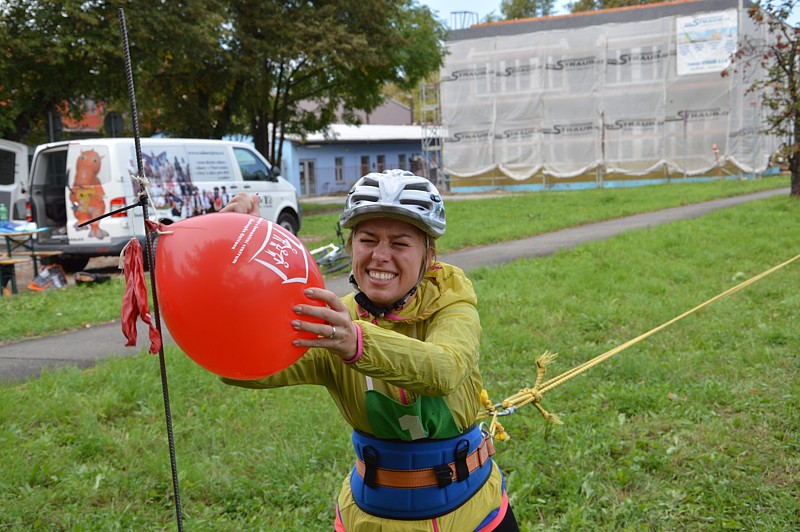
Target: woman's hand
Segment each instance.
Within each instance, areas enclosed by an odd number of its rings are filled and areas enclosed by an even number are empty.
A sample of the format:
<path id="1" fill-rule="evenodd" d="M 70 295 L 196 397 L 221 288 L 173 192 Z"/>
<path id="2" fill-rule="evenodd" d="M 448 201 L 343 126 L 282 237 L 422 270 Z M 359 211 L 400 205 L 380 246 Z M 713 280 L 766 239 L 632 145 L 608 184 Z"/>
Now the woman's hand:
<path id="1" fill-rule="evenodd" d="M 334 293 L 324 289 L 305 289 L 304 294 L 311 299 L 319 300 L 328 306 L 322 307 L 311 305 L 295 305 L 292 310 L 299 316 L 309 316 L 323 320 L 327 323 L 318 323 L 296 319 L 291 322 L 295 330 L 307 332 L 318 335 L 318 339 L 298 339 L 293 341 L 294 345 L 305 347 L 322 347 L 335 353 L 344 360 L 350 360 L 356 356 L 358 347 L 358 334 L 357 327 L 350 317 L 349 310 Z"/>
<path id="2" fill-rule="evenodd" d="M 243 192 L 238 192 L 219 212 L 234 212 L 254 215 L 260 217 L 260 211 L 259 204 L 260 200 L 258 195 L 253 195 Z"/>

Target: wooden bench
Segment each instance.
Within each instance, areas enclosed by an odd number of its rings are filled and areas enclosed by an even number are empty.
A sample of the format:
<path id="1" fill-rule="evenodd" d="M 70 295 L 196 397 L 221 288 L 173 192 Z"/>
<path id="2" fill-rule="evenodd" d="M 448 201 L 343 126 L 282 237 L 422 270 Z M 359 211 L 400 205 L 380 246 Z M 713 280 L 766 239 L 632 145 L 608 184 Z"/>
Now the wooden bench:
<path id="1" fill-rule="evenodd" d="M 38 275 L 38 271 L 41 264 L 42 259 L 55 257 L 63 254 L 63 251 L 57 250 L 52 251 L 12 251 L 12 257 L 26 257 L 33 260 L 34 272 L 34 277 Z"/>
<path id="2" fill-rule="evenodd" d="M 23 258 L 17 258 L 4 256 L 0 256 L 0 287 L 5 287 L 5 278 L 4 271 L 7 271 L 11 282 L 11 293 L 16 294 L 17 292 L 15 265 L 21 263 L 27 262 L 31 259 Z M 2 293 L 5 293 L 4 289 Z"/>
<path id="3" fill-rule="evenodd" d="M 47 258 L 61 255 L 64 251 L 14 251 L 11 256 Z"/>

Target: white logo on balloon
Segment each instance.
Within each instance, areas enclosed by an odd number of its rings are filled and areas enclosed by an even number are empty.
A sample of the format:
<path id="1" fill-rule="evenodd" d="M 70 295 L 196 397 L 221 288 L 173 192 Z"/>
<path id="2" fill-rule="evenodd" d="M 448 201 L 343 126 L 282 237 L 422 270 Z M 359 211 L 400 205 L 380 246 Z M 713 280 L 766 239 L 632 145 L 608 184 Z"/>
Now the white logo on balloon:
<path id="1" fill-rule="evenodd" d="M 267 221 L 267 234 L 262 244 L 255 254 L 250 258 L 249 262 L 256 262 L 270 269 L 282 279 L 282 284 L 295 283 L 307 283 L 309 275 L 308 258 L 300 241 L 288 232 L 279 232 L 274 230 L 274 223 Z M 254 225 L 243 245 L 242 250 L 248 243 L 264 219 L 259 219 Z M 297 266 L 293 267 L 289 259 L 298 255 L 303 258 L 302 267 Z M 294 260 L 295 264 L 299 261 Z"/>

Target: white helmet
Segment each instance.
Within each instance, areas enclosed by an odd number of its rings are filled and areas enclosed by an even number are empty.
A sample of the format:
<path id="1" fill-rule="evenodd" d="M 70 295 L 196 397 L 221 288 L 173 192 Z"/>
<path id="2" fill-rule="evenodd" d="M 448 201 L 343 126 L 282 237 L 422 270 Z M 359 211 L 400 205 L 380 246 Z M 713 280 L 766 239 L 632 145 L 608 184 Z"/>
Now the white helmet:
<path id="1" fill-rule="evenodd" d="M 377 173 L 370 173 L 360 178 L 349 191 L 343 212 L 340 217 L 340 225 L 346 228 L 352 228 L 367 219 L 388 217 L 402 220 L 413 224 L 434 239 L 443 235 L 446 227 L 445 212 L 442 198 L 437 189 L 429 180 L 404 170 L 395 169 Z"/>

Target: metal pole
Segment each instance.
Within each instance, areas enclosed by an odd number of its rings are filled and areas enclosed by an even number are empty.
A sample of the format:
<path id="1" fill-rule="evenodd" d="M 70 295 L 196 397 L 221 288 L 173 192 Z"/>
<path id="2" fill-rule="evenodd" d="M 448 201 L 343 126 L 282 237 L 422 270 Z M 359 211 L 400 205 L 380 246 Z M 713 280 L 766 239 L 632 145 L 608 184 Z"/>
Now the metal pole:
<path id="1" fill-rule="evenodd" d="M 180 491 L 179 486 L 169 395 L 163 343 L 159 351 L 160 370 L 167 432 L 174 493 L 176 518 L 179 532 L 183 531 Z M 121 7 L 118 11 L 123 46 L 127 81 L 131 108 L 138 176 L 144 177 L 143 165 L 135 95 L 129 46 L 124 11 Z M 156 287 L 152 235 L 146 226 L 146 240 L 147 264 L 149 268 L 154 311 L 153 316 L 159 334 L 163 339 Z M 147 197 L 147 190 L 142 188 L 139 204 L 142 208 L 143 220 L 148 220 Z"/>
<path id="2" fill-rule="evenodd" d="M 685 180 L 687 178 L 688 166 L 687 160 L 688 146 L 688 135 L 687 131 L 688 125 L 688 110 L 684 109 L 683 124 L 684 153 L 683 162 L 683 176 Z"/>

